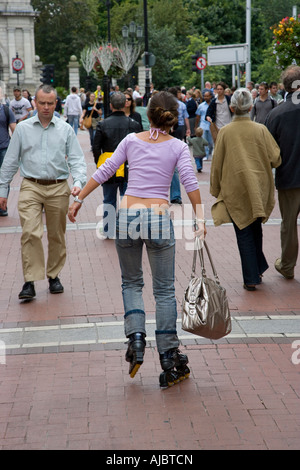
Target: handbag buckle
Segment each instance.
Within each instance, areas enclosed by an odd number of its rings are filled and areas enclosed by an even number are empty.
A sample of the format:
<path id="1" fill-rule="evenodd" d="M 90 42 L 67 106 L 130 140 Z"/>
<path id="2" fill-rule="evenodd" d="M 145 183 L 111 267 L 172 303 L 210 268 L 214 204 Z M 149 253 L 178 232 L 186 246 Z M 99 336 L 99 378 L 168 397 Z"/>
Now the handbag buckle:
<path id="1" fill-rule="evenodd" d="M 189 300 L 189 304 L 190 312 L 193 313 L 196 311 L 196 304 L 197 298 L 195 294 L 191 292 Z"/>

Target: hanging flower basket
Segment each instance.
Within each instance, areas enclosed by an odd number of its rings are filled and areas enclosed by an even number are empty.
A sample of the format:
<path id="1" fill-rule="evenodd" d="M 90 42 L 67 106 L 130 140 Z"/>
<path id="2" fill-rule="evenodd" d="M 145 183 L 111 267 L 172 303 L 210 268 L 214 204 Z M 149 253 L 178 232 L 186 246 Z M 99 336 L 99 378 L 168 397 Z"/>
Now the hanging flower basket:
<path id="1" fill-rule="evenodd" d="M 276 56 L 276 62 L 279 68 L 283 69 L 291 65 L 300 65 L 300 15 L 296 18 L 292 17 L 288 17 L 284 18 L 277 24 L 271 27 L 274 35 L 273 52 Z"/>

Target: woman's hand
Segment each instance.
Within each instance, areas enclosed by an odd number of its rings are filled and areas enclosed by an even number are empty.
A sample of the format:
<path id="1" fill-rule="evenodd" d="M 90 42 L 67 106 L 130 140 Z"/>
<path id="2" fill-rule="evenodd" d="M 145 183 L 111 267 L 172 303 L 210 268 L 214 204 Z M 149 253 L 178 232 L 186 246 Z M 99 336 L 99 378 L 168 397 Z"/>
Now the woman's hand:
<path id="1" fill-rule="evenodd" d="M 68 213 L 68 217 L 69 219 L 72 223 L 76 222 L 76 217 L 81 206 L 82 205 L 78 202 L 73 202 L 71 206 L 69 208 Z"/>
<path id="2" fill-rule="evenodd" d="M 195 222 L 193 228 L 194 234 L 194 238 L 199 237 L 200 240 L 204 240 L 205 236 L 206 236 L 207 232 L 205 224 L 205 220 L 195 220 Z"/>

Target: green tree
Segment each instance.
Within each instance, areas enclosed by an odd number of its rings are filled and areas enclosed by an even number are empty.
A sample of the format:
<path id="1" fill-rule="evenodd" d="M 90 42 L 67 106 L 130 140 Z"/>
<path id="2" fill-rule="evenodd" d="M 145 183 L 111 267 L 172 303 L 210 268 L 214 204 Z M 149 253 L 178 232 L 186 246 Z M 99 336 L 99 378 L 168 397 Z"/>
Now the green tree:
<path id="1" fill-rule="evenodd" d="M 292 16 L 293 6 L 300 3 L 296 0 L 267 0 L 269 1 L 261 0 L 252 0 L 252 6 L 253 16 L 260 14 L 261 18 L 263 19 L 263 23 L 266 28 L 266 32 L 268 33 L 269 40 L 273 35 L 269 32 L 269 28 L 283 18 L 287 16 Z"/>
<path id="2" fill-rule="evenodd" d="M 208 38 L 208 39 L 213 45 L 232 44 L 236 44 L 245 42 L 245 0 L 211 0 L 208 2 L 205 0 L 191 0 L 186 2 L 189 6 L 190 11 L 192 11 L 191 18 L 191 23 L 194 29 L 194 33 L 198 33 Z"/>
<path id="3" fill-rule="evenodd" d="M 191 72 L 191 56 L 198 48 L 194 48 L 193 41 L 197 39 L 201 42 L 206 37 L 205 44 L 217 45 L 246 43 L 246 0 L 173 0 L 148 0 L 149 49 L 156 57 L 156 63 L 153 69 L 153 80 L 157 88 L 178 84 L 199 83 L 200 76 Z M 36 22 L 36 50 L 43 63 L 55 63 L 57 85 L 69 87 L 67 65 L 71 55 L 75 54 L 79 58 L 84 46 L 107 41 L 107 11 L 106 0 L 32 0 L 32 6 L 41 13 Z M 251 57 L 253 77 L 267 74 L 271 75 L 274 52 L 270 49 L 273 33 L 270 27 L 286 16 L 291 16 L 294 0 L 252 0 L 252 42 Z M 122 38 L 122 26 L 134 21 L 143 27 L 144 21 L 143 0 L 111 0 L 111 40 L 119 42 Z M 227 66 L 218 71 L 216 67 L 205 70 L 205 75 L 214 79 L 225 79 L 229 84 L 231 80 L 231 67 Z M 116 76 L 117 71 L 110 71 Z M 84 79 L 84 74 L 82 69 L 82 79 Z"/>
<path id="4" fill-rule="evenodd" d="M 79 60 L 81 50 L 87 45 L 97 41 L 97 18 L 94 0 L 32 0 L 32 5 L 34 9 L 40 12 L 35 25 L 35 35 L 36 51 L 43 63 L 50 63 L 55 65 L 55 84 L 69 88 L 67 67 L 71 55 L 76 55 Z"/>
<path id="5" fill-rule="evenodd" d="M 280 76 L 281 72 L 279 68 L 276 64 L 275 56 L 273 53 L 273 48 L 274 47 L 270 46 L 262 52 L 262 58 L 261 62 L 257 67 L 252 73 L 252 80 L 257 83 L 262 82 L 260 81 L 265 81 L 269 82 L 274 81 L 278 82 L 280 80 Z"/>
<path id="6" fill-rule="evenodd" d="M 156 89 L 164 89 L 164 88 L 180 84 L 181 80 L 181 73 L 175 70 L 174 70 L 172 62 L 174 58 L 174 51 L 179 52 L 179 46 L 173 26 L 167 26 L 160 28 L 153 27 L 151 29 L 151 35 L 149 43 L 149 47 L 151 51 L 155 55 L 156 59 L 155 65 L 152 69 L 152 79 Z"/>
<path id="7" fill-rule="evenodd" d="M 148 23 L 149 51 L 155 55 L 156 59 L 156 63 L 152 70 L 153 80 L 156 88 L 161 89 L 165 87 L 180 83 L 181 79 L 181 75 L 172 69 L 172 60 L 179 55 L 182 44 L 187 43 L 187 37 L 189 25 L 189 14 L 182 0 L 167 0 L 163 2 L 159 0 L 148 0 Z M 119 41 L 122 37 L 121 31 L 123 25 L 129 25 L 130 21 L 135 21 L 139 25 L 144 26 L 144 19 L 143 0 L 124 0 L 118 4 L 114 3 L 111 12 L 111 33 L 112 41 Z"/>
<path id="8" fill-rule="evenodd" d="M 188 38 L 189 43 L 179 50 L 179 57 L 172 61 L 173 68 L 172 66 L 173 73 L 180 75 L 180 84 L 184 84 L 188 88 L 195 86 L 201 89 L 201 75 L 196 72 L 192 72 L 192 57 L 197 51 L 201 51 L 203 54 L 207 54 L 207 47 L 211 45 L 207 38 L 203 36 L 189 35 Z M 225 66 L 207 66 L 204 71 L 205 81 L 214 81 L 219 80 L 225 76 Z"/>

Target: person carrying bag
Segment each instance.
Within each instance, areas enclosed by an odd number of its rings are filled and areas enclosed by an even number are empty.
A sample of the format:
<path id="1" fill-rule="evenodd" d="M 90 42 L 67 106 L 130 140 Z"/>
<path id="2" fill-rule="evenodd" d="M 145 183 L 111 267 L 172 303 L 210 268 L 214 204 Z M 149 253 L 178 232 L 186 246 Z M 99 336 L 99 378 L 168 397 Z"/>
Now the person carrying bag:
<path id="1" fill-rule="evenodd" d="M 225 288 L 221 286 L 210 252 L 207 245 L 206 241 L 201 242 L 197 236 L 195 242 L 191 277 L 182 302 L 182 329 L 193 334 L 207 338 L 216 340 L 228 335 L 231 331 L 231 317 Z M 207 277 L 204 262 L 203 246 L 207 254 L 213 271 L 214 279 Z M 196 276 L 196 264 L 197 254 L 200 260 L 201 274 L 200 278 Z"/>

